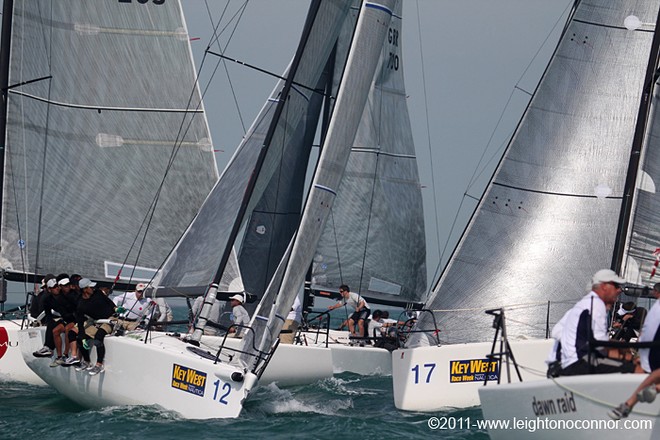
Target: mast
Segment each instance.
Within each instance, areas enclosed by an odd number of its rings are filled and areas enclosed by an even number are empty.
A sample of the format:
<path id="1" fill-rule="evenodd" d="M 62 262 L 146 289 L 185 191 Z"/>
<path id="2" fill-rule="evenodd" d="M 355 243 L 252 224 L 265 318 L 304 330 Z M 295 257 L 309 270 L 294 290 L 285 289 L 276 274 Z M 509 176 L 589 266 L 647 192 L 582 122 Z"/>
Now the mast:
<path id="1" fill-rule="evenodd" d="M 7 106 L 9 90 L 9 68 L 11 41 L 11 37 L 13 13 L 13 0 L 5 0 L 3 4 L 3 11 L 2 28 L 0 40 L 0 88 L 2 95 L 2 100 L 0 104 L 0 192 L 4 191 L 4 173 L 6 134 Z M 0 223 L 3 215 L 2 208 L 2 204 L 0 204 Z"/>
<path id="2" fill-rule="evenodd" d="M 204 298 L 204 302 L 189 342 L 195 345 L 199 343 L 212 305 L 217 297 L 218 288 L 228 262 L 232 254 L 233 245 L 236 241 L 255 189 L 260 172 L 263 166 L 281 116 L 288 99 L 293 83 L 294 78 L 299 66 L 317 14 L 321 4 L 320 0 L 315 0 L 310 7 L 301 38 L 301 42 L 298 46 L 283 87 L 278 96 L 278 101 L 264 140 L 248 181 L 230 232 L 212 283 L 207 290 Z"/>
<path id="3" fill-rule="evenodd" d="M 221 260 L 213 280 L 213 284 L 218 284 L 220 281 L 235 241 L 241 228 L 242 221 L 245 216 L 250 199 L 256 184 L 259 173 L 265 159 L 267 151 L 276 129 L 277 123 L 286 103 L 290 90 L 304 50 L 305 44 L 298 45 L 298 47 L 285 83 L 280 95 L 278 103 L 270 126 L 258 157 L 256 165 L 251 174 L 238 214 L 235 219 L 231 232 L 229 236 L 228 244 L 224 250 Z M 310 34 L 314 20 L 320 6 L 320 1 L 316 0 L 310 7 L 310 13 L 307 18 L 301 39 L 302 41 L 306 41 Z"/>
<path id="4" fill-rule="evenodd" d="M 625 246 L 629 228 L 640 159 L 645 140 L 646 131 L 651 105 L 653 89 L 655 84 L 660 51 L 660 9 L 655 24 L 654 34 L 644 81 L 644 89 L 642 93 L 637 119 L 623 195 L 611 266 L 611 269 L 618 272 L 621 268 L 623 263 Z"/>

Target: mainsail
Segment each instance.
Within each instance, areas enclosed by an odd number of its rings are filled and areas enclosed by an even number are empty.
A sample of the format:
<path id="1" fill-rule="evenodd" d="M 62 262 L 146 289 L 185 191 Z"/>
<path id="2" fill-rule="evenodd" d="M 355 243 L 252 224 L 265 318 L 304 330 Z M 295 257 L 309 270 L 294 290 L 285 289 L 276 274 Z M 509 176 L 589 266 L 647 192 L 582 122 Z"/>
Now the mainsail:
<path id="1" fill-rule="evenodd" d="M 133 268 L 123 270 L 123 279 L 149 280 L 194 216 L 217 177 L 212 144 L 196 80 L 187 31 L 179 2 L 124 2 L 97 0 L 14 0 L 2 196 L 2 267 L 13 273 L 77 272 L 93 279 L 113 279 L 125 262 Z M 159 194 L 154 212 L 154 195 Z"/>
<path id="2" fill-rule="evenodd" d="M 372 298 L 396 299 L 402 301 L 419 301 L 426 290 L 426 264 L 425 237 L 421 191 L 404 84 L 401 31 L 402 19 L 402 2 L 397 2 L 387 35 L 382 44 L 378 71 L 375 76 L 350 155 L 332 210 L 316 250 L 312 272 L 312 288 L 337 291 L 341 284 L 348 284 L 351 290 Z M 353 18 L 346 23 L 337 46 L 348 49 L 357 17 L 357 10 L 352 10 Z M 341 77 L 339 68 L 343 69 L 343 59 L 338 55 L 337 78 Z"/>
<path id="3" fill-rule="evenodd" d="M 556 322 L 573 302 L 582 295 L 593 273 L 611 265 L 638 113 L 646 89 L 645 76 L 654 30 L 651 24 L 629 30 L 624 25 L 625 18 L 633 13 L 643 23 L 654 23 L 658 12 L 658 2 L 582 0 L 576 3 L 556 50 L 502 159 L 453 255 L 435 287 L 427 305 L 429 309 L 469 309 L 437 316 L 441 338 L 449 342 L 482 340 L 490 335 L 490 323 L 483 309 L 522 304 L 556 302 L 549 310 L 550 322 Z M 638 194 L 628 266 L 641 267 L 645 275 L 628 281 L 649 281 L 649 250 L 658 246 L 657 196 L 647 190 L 658 177 L 657 153 L 648 147 L 639 183 L 646 188 Z M 545 335 L 546 307 L 540 306 L 509 315 L 509 335 L 541 336 Z M 431 314 L 422 314 L 417 330 L 436 331 Z M 417 334 L 410 341 L 410 347 L 425 344 L 426 339 Z"/>

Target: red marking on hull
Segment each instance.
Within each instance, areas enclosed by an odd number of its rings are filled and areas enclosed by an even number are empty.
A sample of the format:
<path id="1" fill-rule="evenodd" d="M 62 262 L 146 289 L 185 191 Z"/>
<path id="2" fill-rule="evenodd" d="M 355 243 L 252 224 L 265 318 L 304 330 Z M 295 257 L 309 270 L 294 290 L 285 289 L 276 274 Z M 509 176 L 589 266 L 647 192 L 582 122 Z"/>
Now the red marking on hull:
<path id="1" fill-rule="evenodd" d="M 5 328 L 1 326 L 0 327 L 0 359 L 3 357 L 7 350 L 9 345 L 9 341 L 8 334 Z"/>

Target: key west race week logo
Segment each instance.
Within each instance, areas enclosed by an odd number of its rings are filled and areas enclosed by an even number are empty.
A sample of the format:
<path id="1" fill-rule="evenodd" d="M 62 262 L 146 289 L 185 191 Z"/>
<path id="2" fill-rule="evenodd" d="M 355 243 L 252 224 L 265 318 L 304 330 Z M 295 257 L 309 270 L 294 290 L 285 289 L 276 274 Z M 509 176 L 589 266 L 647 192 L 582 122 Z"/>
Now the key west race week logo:
<path id="1" fill-rule="evenodd" d="M 469 360 L 454 360 L 450 361 L 450 382 L 455 383 L 476 382 L 486 380 L 486 374 L 489 381 L 494 380 L 498 380 L 499 374 L 499 367 L 497 361 L 490 361 L 486 359 L 471 359 Z"/>
<path id="2" fill-rule="evenodd" d="M 205 387 L 207 376 L 205 372 L 200 371 L 187 367 L 176 364 L 173 364 L 172 381 L 172 387 L 184 391 L 203 397 L 204 395 Z"/>

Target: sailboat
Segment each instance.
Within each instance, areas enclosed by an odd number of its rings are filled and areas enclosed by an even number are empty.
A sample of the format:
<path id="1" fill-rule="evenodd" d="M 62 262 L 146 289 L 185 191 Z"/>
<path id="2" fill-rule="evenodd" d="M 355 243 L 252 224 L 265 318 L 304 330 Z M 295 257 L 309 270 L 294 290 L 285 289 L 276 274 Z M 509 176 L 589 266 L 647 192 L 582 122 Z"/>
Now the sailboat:
<path id="1" fill-rule="evenodd" d="M 68 1 L 3 1 L 2 52 L 0 64 L 3 98 L 0 123 L 2 150 L 2 194 L 0 263 L 4 287 L 8 281 L 37 285 L 46 273 L 77 273 L 108 285 L 127 286 L 150 279 L 193 218 L 218 176 L 209 131 L 198 90 L 185 28 L 177 5 Z M 14 319 L 0 319 L 4 350 L 0 362 L 2 378 L 44 384 L 24 363 L 17 331 L 26 324 L 22 315 L 14 314 Z M 149 21 L 152 13 L 161 15 L 163 26 Z"/>
<path id="2" fill-rule="evenodd" d="M 314 255 L 307 292 L 337 292 L 340 284 L 346 284 L 368 300 L 374 310 L 378 302 L 402 307 L 419 302 L 426 289 L 425 240 L 421 192 L 404 85 L 401 31 L 402 17 L 400 1 L 394 11 L 387 40 L 383 42 L 379 69 L 374 79 L 336 199 Z M 247 291 L 262 296 L 294 231 L 300 214 L 295 209 L 300 206 L 309 149 L 305 149 L 303 154 L 296 154 L 296 166 L 289 166 L 286 174 L 276 173 L 268 188 L 281 188 L 286 185 L 287 191 L 266 191 L 251 215 L 240 252 L 239 262 Z M 299 341 L 307 346 L 331 347 L 334 372 L 347 371 L 362 374 L 391 374 L 391 358 L 388 350 L 371 346 L 352 345 L 347 332 L 331 331 L 331 344 L 326 344 L 327 339 L 315 332 L 301 333 Z M 331 97 L 336 95 L 359 10 L 359 2 L 354 2 L 339 34 L 336 46 L 326 67 L 325 86 Z M 318 111 L 315 118 L 307 117 L 305 144 L 310 147 L 318 119 Z M 322 120 L 328 119 L 334 102 L 327 103 Z M 321 121 L 322 130 L 327 130 L 327 122 Z"/>
<path id="3" fill-rule="evenodd" d="M 585 211 L 602 207 L 608 211 L 607 222 L 603 226 L 600 246 L 592 247 L 589 240 L 581 240 L 591 251 L 590 259 L 611 258 L 611 268 L 624 276 L 628 283 L 650 287 L 656 282 L 654 253 L 660 241 L 658 221 L 660 199 L 656 190 L 656 183 L 660 177 L 658 162 L 659 98 L 657 75 L 660 47 L 660 1 L 584 2 L 576 2 L 563 37 L 527 115 L 542 113 L 553 85 L 562 80 L 580 91 L 580 98 L 565 95 L 557 102 L 566 110 L 563 123 L 556 126 L 556 137 L 564 136 L 572 121 L 581 120 L 572 139 L 591 140 L 592 151 L 602 151 L 598 169 L 612 191 L 608 199 L 583 204 Z M 545 428 L 536 432 L 538 438 L 587 438 L 586 432 L 570 428 L 583 420 L 595 422 L 589 432 L 591 437 L 596 429 L 605 439 L 618 437 L 619 432 L 609 429 L 607 412 L 629 397 L 646 376 L 641 374 L 598 374 L 508 383 L 494 387 L 486 386 L 478 391 L 485 419 L 528 418 L 540 416 L 557 428 Z M 629 417 L 618 422 L 622 426 L 636 427 L 625 432 L 632 438 L 656 439 L 660 432 L 660 401 L 637 404 Z M 490 438 L 524 438 L 522 431 L 507 431 L 492 426 L 489 430 Z M 580 35 L 580 42 L 589 37 L 589 44 L 576 47 L 571 35 Z M 580 152 L 589 152 L 589 147 L 582 148 L 569 137 L 563 137 Z M 569 260 L 583 252 L 579 246 L 567 253 Z M 588 279 L 586 272 L 566 265 L 566 271 L 573 270 Z M 573 72 L 567 76 L 568 62 Z M 591 87 L 597 77 L 599 87 Z M 505 397 L 508 405 L 500 405 Z M 608 14 L 601 14 L 606 5 Z M 600 115 L 591 112 L 597 108 Z"/>
<path id="4" fill-rule="evenodd" d="M 553 340 L 544 340 L 553 324 L 587 292 L 583 289 L 596 271 L 611 267 L 632 283 L 649 285 L 655 282 L 650 276 L 658 241 L 656 194 L 657 167 L 653 163 L 653 125 L 647 114 L 657 61 L 652 45 L 659 2 L 576 1 L 555 52 L 465 232 L 433 290 L 425 312 L 420 317 L 415 334 L 406 349 L 393 353 L 394 400 L 398 408 L 430 411 L 445 406 L 467 406 L 479 404 L 476 393 L 479 388 L 484 415 L 493 418 L 503 414 L 527 414 L 513 401 L 530 406 L 531 399 L 500 395 L 511 386 L 481 386 L 482 372 L 474 370 L 492 349 L 492 317 L 482 313 L 486 309 L 505 308 L 508 337 L 518 364 L 526 367 L 521 371 L 524 384 L 550 383 L 545 379 L 546 360 Z M 500 382 L 520 380 L 497 365 Z M 449 343 L 438 347 L 434 333 Z M 499 396 L 486 406 L 485 394 Z"/>
<path id="5" fill-rule="evenodd" d="M 290 143 L 288 137 L 305 117 L 331 54 L 338 34 L 348 13 L 351 1 L 312 1 L 299 47 L 286 75 L 281 89 L 277 89 L 273 100 L 269 101 L 186 231 L 154 279 L 149 294 L 154 297 L 204 293 L 205 300 L 194 330 L 186 339 L 174 335 L 107 337 L 105 341 L 108 362 L 100 377 L 81 377 L 66 369 L 51 369 L 30 361 L 29 366 L 59 391 L 85 406 L 102 406 L 122 404 L 158 404 L 187 418 L 222 418 L 238 416 L 245 400 L 262 375 L 270 368 L 283 320 L 304 280 L 304 267 L 309 267 L 326 218 L 332 206 L 359 124 L 387 34 L 395 1 L 364 2 L 361 6 L 335 105 L 303 213 L 294 236 L 285 250 L 238 351 L 221 346 L 218 353 L 208 353 L 200 346 L 204 343 L 203 330 L 210 309 L 223 283 L 234 277 L 229 272 L 233 246 L 248 214 L 252 212 L 278 168 Z M 21 342 L 29 348 L 32 338 L 31 330 L 21 332 Z M 156 10 L 161 4 L 148 5 Z"/>

